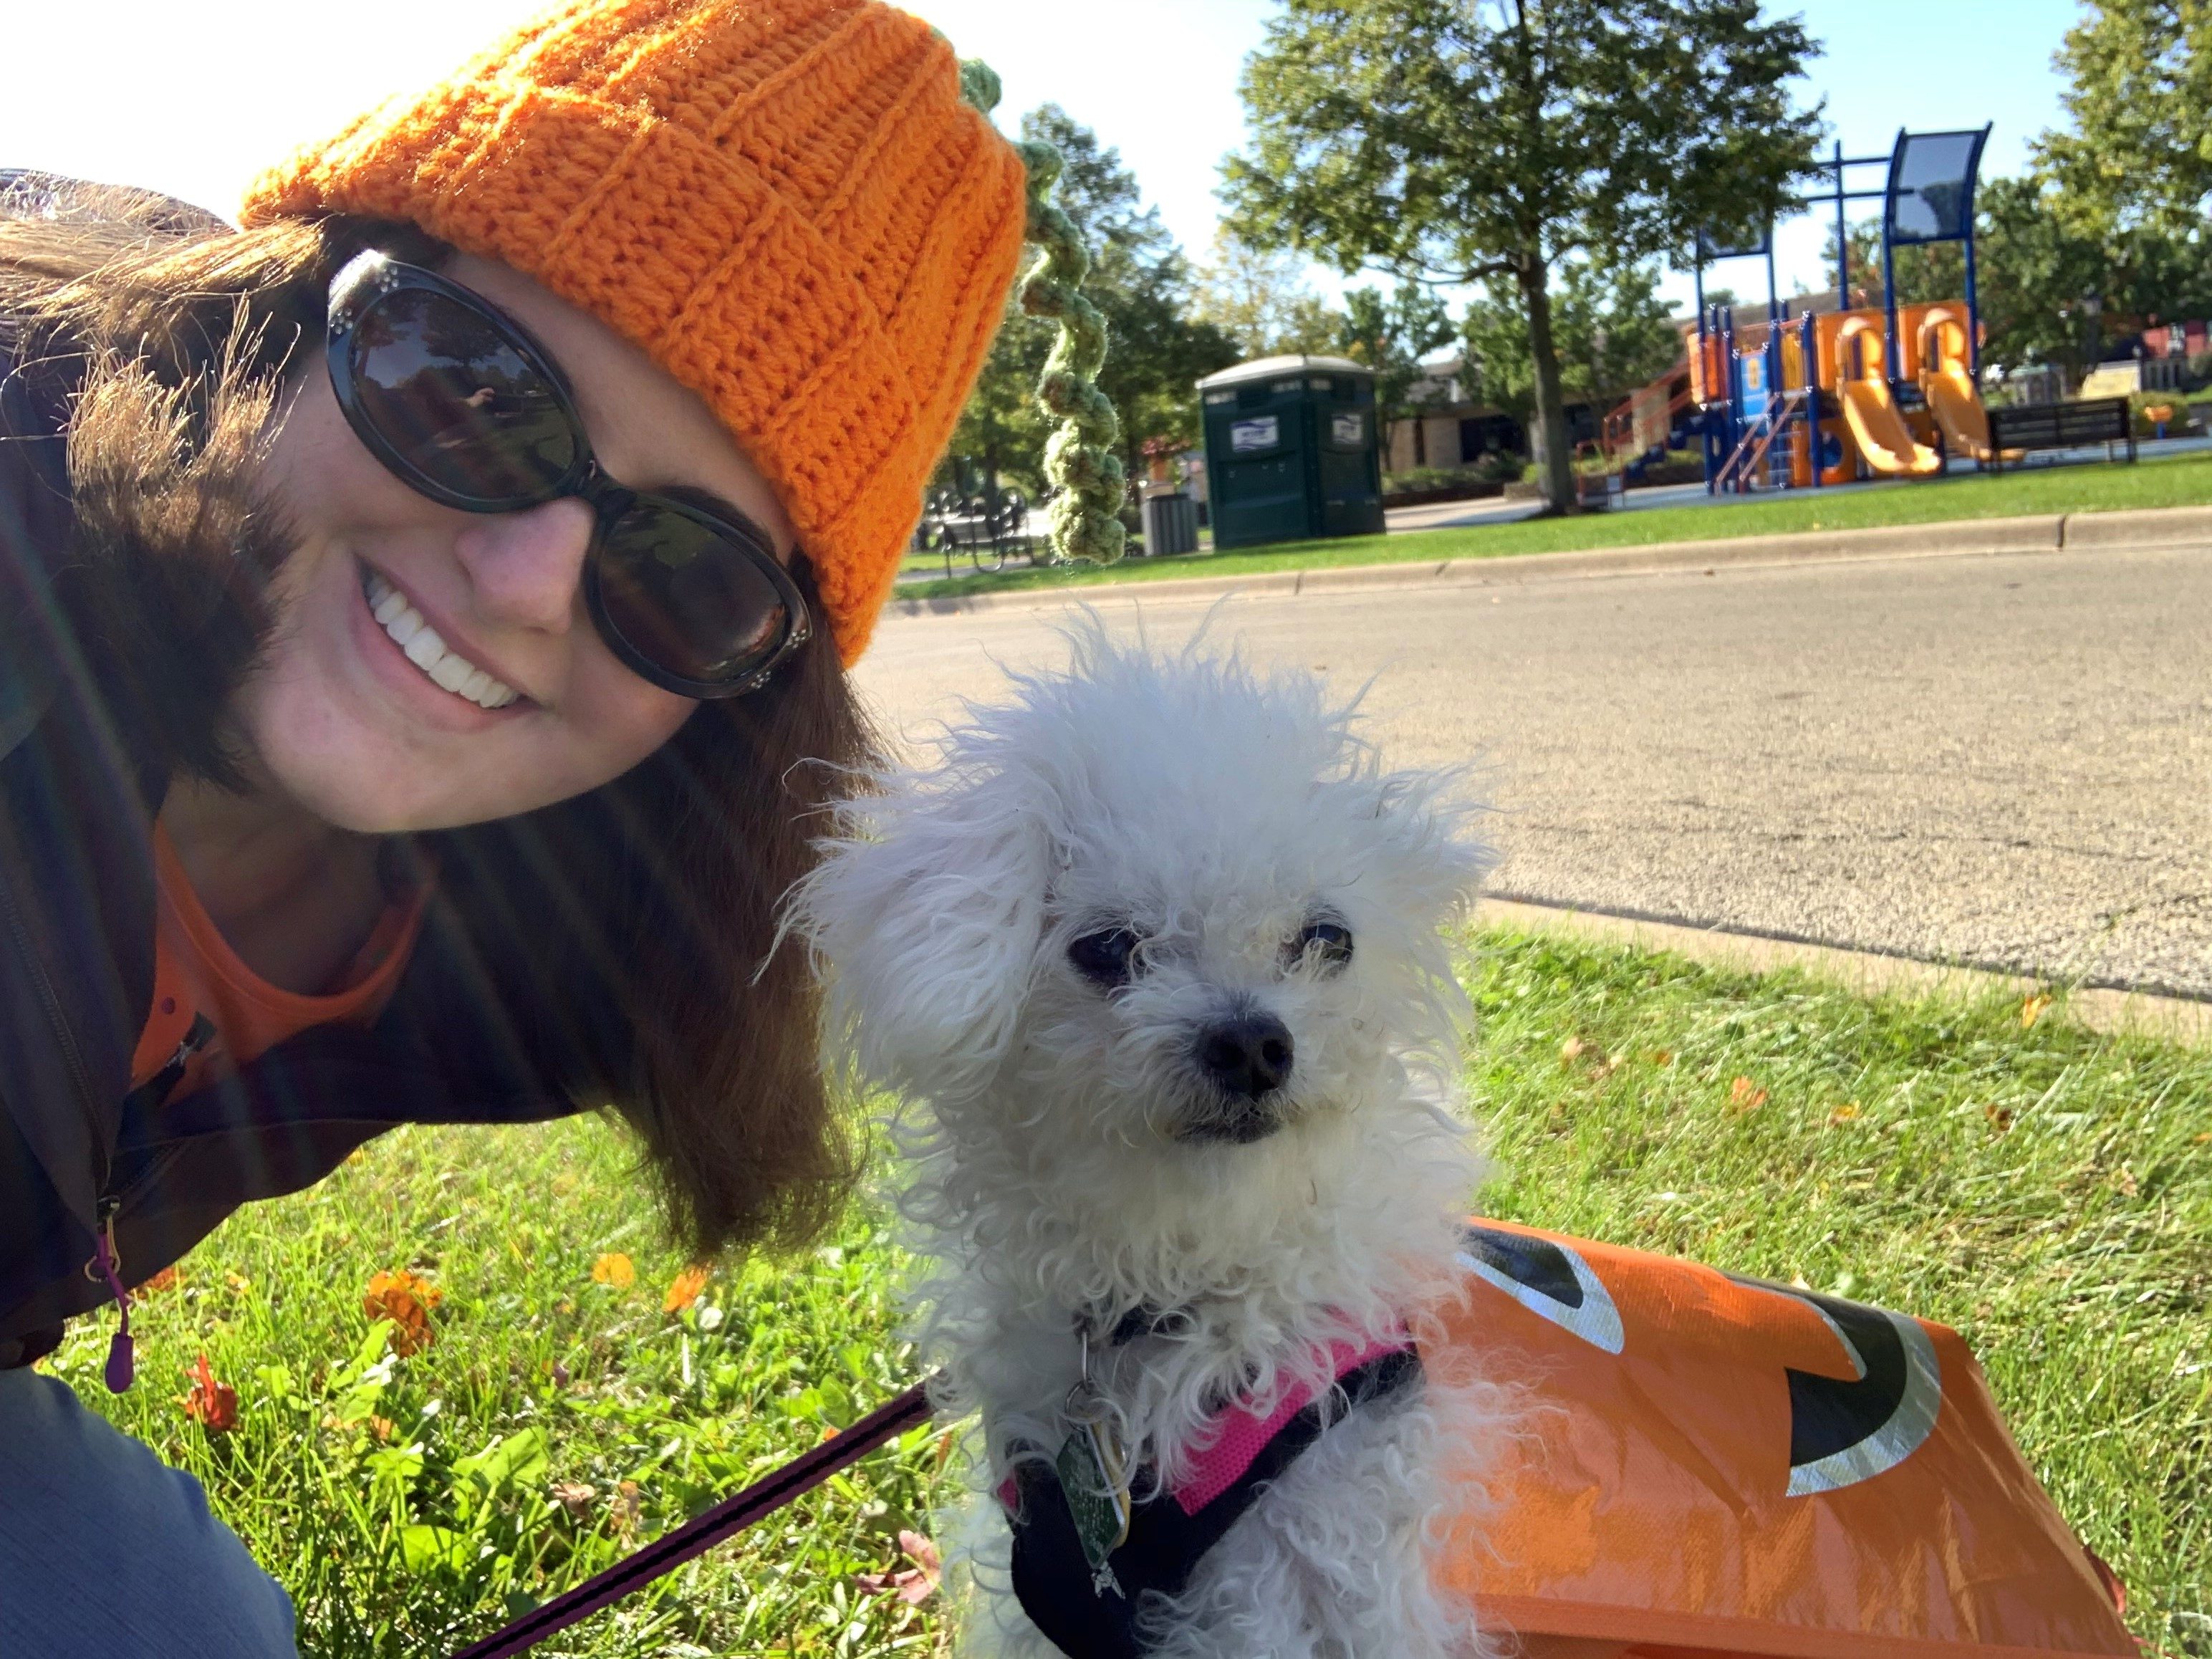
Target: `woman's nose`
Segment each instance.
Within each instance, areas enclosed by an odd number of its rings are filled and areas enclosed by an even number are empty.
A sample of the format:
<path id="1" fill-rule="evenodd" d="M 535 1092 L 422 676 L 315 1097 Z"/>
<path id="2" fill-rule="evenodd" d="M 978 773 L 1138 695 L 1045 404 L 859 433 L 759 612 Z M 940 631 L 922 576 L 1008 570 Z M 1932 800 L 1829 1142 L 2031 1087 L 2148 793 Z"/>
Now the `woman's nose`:
<path id="1" fill-rule="evenodd" d="M 455 555 L 471 582 L 475 611 L 486 620 L 503 626 L 565 634 L 576 617 L 583 566 L 594 531 L 594 515 L 583 500 L 567 497 L 521 511 L 486 516 L 461 528 L 454 544 Z"/>

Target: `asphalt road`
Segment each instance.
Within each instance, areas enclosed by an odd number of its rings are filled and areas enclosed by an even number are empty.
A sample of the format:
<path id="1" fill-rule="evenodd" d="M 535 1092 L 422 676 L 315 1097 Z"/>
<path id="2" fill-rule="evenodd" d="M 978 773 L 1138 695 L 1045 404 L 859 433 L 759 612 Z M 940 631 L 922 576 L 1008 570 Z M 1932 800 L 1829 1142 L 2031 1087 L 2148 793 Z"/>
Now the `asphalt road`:
<path id="1" fill-rule="evenodd" d="M 1534 581 L 1502 587 L 1376 590 L 1232 599 L 1213 623 L 1261 661 L 1321 668 L 1347 694 L 1369 680 L 1376 733 L 1396 763 L 1482 762 L 1504 861 L 1490 889 L 1505 896 L 2212 999 L 2212 551 L 2160 550 L 1890 560 Z M 1059 661 L 1055 606 L 886 620 L 857 678 L 887 726 L 912 734 L 1001 685 L 999 666 Z M 1177 600 L 1155 590 L 1140 607 L 1153 637 L 1178 640 L 1202 621 L 1212 601 Z M 1115 627 L 1130 626 L 1139 609 L 1123 600 L 1101 607 Z"/>

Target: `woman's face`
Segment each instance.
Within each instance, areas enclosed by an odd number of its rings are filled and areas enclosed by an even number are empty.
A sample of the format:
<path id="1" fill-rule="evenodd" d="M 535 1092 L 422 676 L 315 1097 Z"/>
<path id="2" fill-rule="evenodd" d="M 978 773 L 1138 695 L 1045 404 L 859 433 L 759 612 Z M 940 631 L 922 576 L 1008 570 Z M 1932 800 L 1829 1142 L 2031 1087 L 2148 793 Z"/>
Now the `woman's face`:
<path id="1" fill-rule="evenodd" d="M 517 513 L 483 515 L 447 508 L 415 492 L 361 445 L 339 410 L 318 346 L 281 416 L 262 480 L 293 532 L 294 550 L 273 583 L 278 623 L 259 670 L 240 689 L 232 708 L 268 786 L 337 828 L 376 834 L 457 827 L 521 813 L 600 787 L 641 761 L 674 733 L 695 705 L 633 674 L 609 651 L 586 612 L 580 580 L 594 521 L 584 502 L 568 498 Z M 766 482 L 702 401 L 613 331 L 507 266 L 460 255 L 445 272 L 497 305 L 533 333 L 566 374 L 593 448 L 609 475 L 638 489 L 703 490 L 764 528 L 787 562 L 793 532 Z M 501 708 L 498 687 L 471 677 L 449 690 L 410 658 L 374 616 L 366 590 L 389 587 L 466 664 L 518 694 Z"/>

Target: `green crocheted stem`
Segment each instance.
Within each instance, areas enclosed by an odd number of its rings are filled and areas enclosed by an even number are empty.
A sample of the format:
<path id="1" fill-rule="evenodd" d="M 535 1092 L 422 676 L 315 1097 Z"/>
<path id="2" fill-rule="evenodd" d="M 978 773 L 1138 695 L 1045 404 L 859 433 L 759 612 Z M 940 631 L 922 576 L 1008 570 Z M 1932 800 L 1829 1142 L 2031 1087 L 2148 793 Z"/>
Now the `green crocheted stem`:
<path id="1" fill-rule="evenodd" d="M 1126 473 L 1115 447 L 1121 429 L 1112 404 L 1095 381 L 1108 349 L 1106 322 L 1097 308 L 1078 290 L 1091 264 L 1072 220 L 1048 198 L 1064 167 L 1062 158 L 1052 145 L 1030 141 L 1018 146 L 1027 171 L 1027 239 L 1039 246 L 1042 255 L 1023 280 L 1018 293 L 1025 313 L 1059 323 L 1058 337 L 1036 389 L 1041 405 L 1060 422 L 1045 447 L 1045 477 L 1059 489 L 1048 512 L 1053 561 L 1079 558 L 1108 564 L 1121 558 L 1126 533 L 1118 515 L 1126 495 Z"/>
<path id="2" fill-rule="evenodd" d="M 1002 96 L 1002 85 L 999 76 L 981 58 L 961 59 L 959 71 L 963 99 L 988 117 L 994 111 Z"/>

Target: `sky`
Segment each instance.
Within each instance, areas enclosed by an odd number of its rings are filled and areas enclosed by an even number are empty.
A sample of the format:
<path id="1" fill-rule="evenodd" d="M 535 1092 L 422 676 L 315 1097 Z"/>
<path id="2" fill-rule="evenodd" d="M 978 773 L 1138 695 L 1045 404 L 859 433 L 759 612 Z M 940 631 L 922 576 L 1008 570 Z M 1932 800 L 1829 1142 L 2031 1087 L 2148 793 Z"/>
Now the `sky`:
<path id="1" fill-rule="evenodd" d="M 373 8 L 317 0 L 21 0 L 9 7 L 8 94 L 0 101 L 0 162 L 151 187 L 228 214 L 254 173 L 297 143 L 323 137 L 392 92 L 431 82 L 538 7 L 534 0 L 381 0 Z M 1260 44 L 1275 0 L 913 0 L 964 56 L 983 57 L 1006 82 L 1000 124 L 1012 131 L 1024 109 L 1055 100 L 1117 149 L 1171 232 L 1195 256 L 1214 234 L 1218 159 L 1245 142 L 1236 82 L 1244 57 Z M 1994 123 L 1983 176 L 2018 171 L 2035 134 L 2063 119 L 2051 57 L 2081 8 L 2073 0 L 1770 0 L 1769 15 L 1800 15 L 1824 48 L 1799 90 L 1800 103 L 1820 102 L 1847 155 L 1886 153 L 1900 125 L 1927 131 Z M 1781 290 L 1829 285 L 1820 258 L 1829 216 L 1786 222 L 1776 237 Z M 1711 275 L 1747 298 L 1763 287 L 1764 270 L 1752 260 Z M 1688 306 L 1689 278 L 1672 276 L 1662 291 Z M 1323 291 L 1338 291 L 1338 279 L 1317 272 Z"/>

